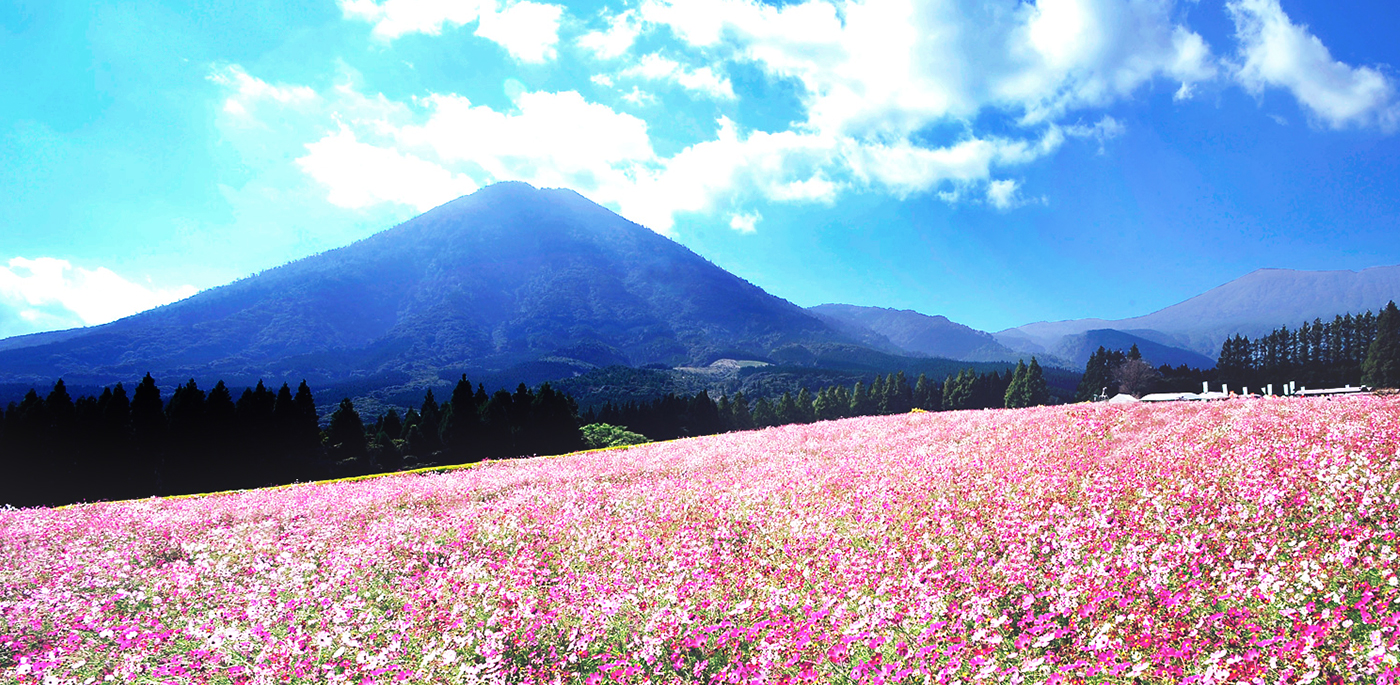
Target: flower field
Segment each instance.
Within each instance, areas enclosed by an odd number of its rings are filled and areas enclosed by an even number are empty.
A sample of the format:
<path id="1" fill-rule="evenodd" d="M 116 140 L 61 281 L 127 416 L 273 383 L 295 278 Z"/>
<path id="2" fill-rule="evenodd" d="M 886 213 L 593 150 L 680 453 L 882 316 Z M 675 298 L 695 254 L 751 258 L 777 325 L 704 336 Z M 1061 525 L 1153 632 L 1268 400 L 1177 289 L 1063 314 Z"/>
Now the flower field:
<path id="1" fill-rule="evenodd" d="M 1267 400 L 1120 406 L 1088 405 L 860 418 L 552 458 L 481 464 L 470 469 L 190 498 L 0 512 L 0 682 L 13 683 L 601 683 L 956 683 L 1396 682 L 1400 677 L 1400 594 L 1396 546 L 1400 523 L 1400 398 L 1357 397 L 1339 400 Z"/>

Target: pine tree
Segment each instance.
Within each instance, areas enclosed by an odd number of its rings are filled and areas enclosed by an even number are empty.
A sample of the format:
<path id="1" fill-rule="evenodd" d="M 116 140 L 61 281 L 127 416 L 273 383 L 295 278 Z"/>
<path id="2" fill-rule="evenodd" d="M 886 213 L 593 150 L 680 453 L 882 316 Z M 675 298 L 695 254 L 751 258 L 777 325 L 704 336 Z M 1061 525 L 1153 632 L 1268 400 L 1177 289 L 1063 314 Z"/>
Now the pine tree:
<path id="1" fill-rule="evenodd" d="M 1030 396 L 1027 384 L 1027 366 L 1019 359 L 1003 397 L 1005 408 L 1020 408 L 1030 406 Z"/>
<path id="2" fill-rule="evenodd" d="M 1374 337 L 1368 349 L 1366 357 L 1362 365 L 1362 383 L 1374 387 L 1395 388 L 1400 387 L 1400 312 L 1397 308 L 1395 302 L 1391 300 L 1376 319 Z"/>
<path id="3" fill-rule="evenodd" d="M 1039 406 L 1047 404 L 1050 400 L 1049 386 L 1045 379 L 1043 369 L 1038 363 L 1037 358 L 1033 356 L 1027 371 L 1026 384 L 1028 390 L 1031 406 Z"/>
<path id="4" fill-rule="evenodd" d="M 734 424 L 734 406 L 729 401 L 729 395 L 720 394 L 720 402 L 715 403 L 715 411 L 720 417 L 720 430 L 724 433 L 735 429 Z"/>
<path id="5" fill-rule="evenodd" d="M 468 463 L 479 458 L 474 454 L 480 431 L 480 418 L 472 385 L 464 373 L 455 387 L 450 400 L 440 420 L 439 433 L 443 447 L 448 452 L 450 463 Z"/>
<path id="6" fill-rule="evenodd" d="M 423 437 L 420 455 L 425 456 L 441 449 L 441 443 L 439 437 L 441 425 L 441 409 L 435 399 L 431 387 L 425 391 L 425 396 L 419 410 L 420 418 L 420 427 Z"/>
<path id="7" fill-rule="evenodd" d="M 732 401 L 733 411 L 733 430 L 742 431 L 754 429 L 756 426 L 754 418 L 751 413 L 748 401 L 741 391 L 737 391 Z"/>
<path id="8" fill-rule="evenodd" d="M 161 486 L 157 471 L 159 467 L 165 440 L 166 424 L 160 392 L 152 376 L 148 372 L 134 391 L 131 406 L 131 420 L 133 432 L 132 444 L 136 456 L 138 489 L 141 495 L 156 494 Z"/>
<path id="9" fill-rule="evenodd" d="M 795 400 L 790 391 L 783 394 L 775 410 L 778 425 L 784 425 L 798 423 L 800 418 Z"/>
<path id="10" fill-rule="evenodd" d="M 950 376 L 945 379 L 942 402 L 943 409 L 948 410 L 968 409 L 972 407 L 974 384 L 976 380 L 976 376 L 972 369 L 962 369 L 956 377 Z"/>
<path id="11" fill-rule="evenodd" d="M 804 386 L 795 399 L 796 407 L 796 418 L 798 423 L 809 424 L 816 421 L 816 417 L 814 405 L 815 400 L 811 392 Z"/>
<path id="12" fill-rule="evenodd" d="M 779 425 L 780 418 L 772 405 L 766 397 L 761 397 L 755 404 L 753 411 L 753 421 L 756 427 L 763 428 Z"/>
<path id="13" fill-rule="evenodd" d="M 859 381 L 854 386 L 852 393 L 850 405 L 850 416 L 863 416 L 872 415 L 875 409 L 869 393 L 864 383 Z"/>
<path id="14" fill-rule="evenodd" d="M 304 378 L 300 383 L 293 400 L 296 411 L 296 421 L 293 437 L 294 448 L 304 463 L 310 463 L 317 455 L 321 446 L 319 418 L 313 394 Z"/>
<path id="15" fill-rule="evenodd" d="M 332 414 L 328 431 L 329 442 L 336 458 L 356 460 L 365 457 L 367 453 L 365 427 L 351 400 L 347 397 L 341 401 L 337 410 Z"/>

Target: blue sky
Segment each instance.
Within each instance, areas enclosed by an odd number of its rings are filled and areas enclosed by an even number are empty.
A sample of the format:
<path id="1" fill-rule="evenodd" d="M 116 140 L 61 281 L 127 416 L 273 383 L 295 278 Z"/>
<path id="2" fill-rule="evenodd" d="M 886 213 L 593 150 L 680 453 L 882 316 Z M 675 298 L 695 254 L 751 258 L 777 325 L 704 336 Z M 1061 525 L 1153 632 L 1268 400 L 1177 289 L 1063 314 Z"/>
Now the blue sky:
<path id="1" fill-rule="evenodd" d="M 557 4 L 528 0 L 249 0 L 214 2 L 0 0 L 0 324 L 0 336 L 100 323 L 369 235 L 483 185 L 507 179 L 570 187 L 800 306 L 838 302 L 914 309 L 993 331 L 1035 320 L 1143 315 L 1260 268 L 1353 269 L 1400 263 L 1400 94 L 1397 90 L 1399 8 L 1392 1 L 1216 0 L 810 0 L 773 4 L 739 0 L 639 0 Z"/>

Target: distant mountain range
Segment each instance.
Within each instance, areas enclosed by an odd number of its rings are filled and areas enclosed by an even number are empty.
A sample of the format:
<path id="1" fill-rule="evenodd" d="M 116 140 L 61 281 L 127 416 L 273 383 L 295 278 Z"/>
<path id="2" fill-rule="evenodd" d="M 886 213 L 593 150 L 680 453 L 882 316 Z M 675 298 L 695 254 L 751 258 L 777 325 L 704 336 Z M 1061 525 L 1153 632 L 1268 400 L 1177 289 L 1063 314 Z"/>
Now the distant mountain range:
<path id="1" fill-rule="evenodd" d="M 728 273 L 682 246 L 571 192 L 506 182 L 484 188 L 354 244 L 300 260 L 107 325 L 0 339 L 0 392 L 51 384 L 59 376 L 80 389 L 136 380 L 149 371 L 165 384 L 223 379 L 232 385 L 305 380 L 338 396 L 421 397 L 421 388 L 448 385 L 462 373 L 490 385 L 580 377 L 611 378 L 593 371 L 616 366 L 664 368 L 705 376 L 707 366 L 740 360 L 773 365 L 776 376 L 744 375 L 745 388 L 768 377 L 825 379 L 793 369 L 824 369 L 857 374 L 921 369 L 937 375 L 964 363 L 1002 363 L 1037 354 L 1043 364 L 1078 371 L 1097 346 L 1124 349 L 1136 343 L 1150 363 L 1209 367 L 1225 337 L 1238 332 L 1253 335 L 1319 317 L 1378 308 L 1400 294 L 1400 266 L 1371 269 L 1358 273 L 1262 270 L 1150 315 L 1115 321 L 1093 319 L 1032 324 L 992 334 L 914 311 L 829 304 L 805 310 Z"/>
<path id="2" fill-rule="evenodd" d="M 999 343 L 992 335 L 951 321 L 943 316 L 932 316 L 909 310 L 900 310 L 839 304 L 823 304 L 807 310 L 850 335 L 864 335 L 863 341 L 888 344 L 906 353 L 968 361 L 1015 361 L 1017 357 L 1015 352 Z"/>
<path id="3" fill-rule="evenodd" d="M 1369 310 L 1377 313 L 1391 300 L 1400 301 L 1400 266 L 1382 266 L 1356 271 L 1303 271 L 1283 269 L 1260 269 L 1180 303 L 1143 316 L 1116 320 L 1090 319 L 1033 323 L 995 333 L 996 339 L 1011 349 L 1049 352 L 1063 346 L 1067 337 L 1110 328 L 1163 345 L 1188 350 L 1215 360 L 1225 339 L 1235 334 L 1255 337 L 1285 325 L 1291 328 L 1319 318 L 1329 321 L 1338 314 L 1359 313 Z"/>

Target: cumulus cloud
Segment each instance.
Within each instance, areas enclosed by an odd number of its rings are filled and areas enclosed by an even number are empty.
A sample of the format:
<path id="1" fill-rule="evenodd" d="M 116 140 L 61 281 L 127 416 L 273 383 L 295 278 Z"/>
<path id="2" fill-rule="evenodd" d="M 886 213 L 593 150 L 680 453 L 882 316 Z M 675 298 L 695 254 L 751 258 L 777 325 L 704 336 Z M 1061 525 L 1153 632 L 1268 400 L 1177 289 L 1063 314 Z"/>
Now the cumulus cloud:
<path id="1" fill-rule="evenodd" d="M 159 288 L 130 281 L 105 267 L 91 269 L 73 266 L 68 260 L 45 257 L 31 259 L 16 257 L 0 268 L 0 306 L 13 312 L 16 321 L 0 327 L 0 337 L 58 328 L 98 325 L 193 295 L 197 290 L 189 285 L 172 288 Z"/>
<path id="2" fill-rule="evenodd" d="M 1021 184 L 1014 180 L 993 180 L 988 185 L 986 193 L 988 202 L 997 209 L 1005 211 L 1019 205 L 1021 201 L 1017 194 Z"/>
<path id="3" fill-rule="evenodd" d="M 651 53 L 643 57 L 638 64 L 623 71 L 621 76 L 674 83 L 689 91 L 717 99 L 732 100 L 736 98 L 729 78 L 716 74 L 710 66 L 693 69 L 655 53 Z"/>
<path id="4" fill-rule="evenodd" d="M 453 173 L 438 165 L 399 151 L 358 141 L 351 130 L 343 129 L 305 146 L 308 154 L 295 160 L 303 171 L 328 189 L 327 201 L 337 206 L 353 209 L 361 209 L 384 202 L 393 202 L 409 205 L 423 211 L 475 190 L 479 187 L 467 176 Z"/>
<path id="5" fill-rule="evenodd" d="M 797 79 L 804 87 L 809 125 L 828 132 L 857 136 L 904 135 L 948 118 L 968 120 L 989 107 L 1020 114 L 1028 123 L 1049 121 L 1076 109 L 1102 106 L 1126 97 L 1158 77 L 1188 86 L 1215 77 L 1216 67 L 1203 38 L 1172 20 L 1173 0 L 1045 0 L 1032 4 L 1015 0 L 928 2 L 915 0 L 811 1 L 777 6 L 745 0 L 648 0 L 640 7 L 643 19 L 670 30 L 686 44 L 703 49 L 726 44 L 776 77 Z"/>
<path id="6" fill-rule="evenodd" d="M 606 29 L 587 32 L 578 39 L 578 44 L 600 59 L 615 59 L 625 54 L 633 45 L 642 29 L 634 10 L 628 10 L 607 19 L 608 25 Z"/>
<path id="7" fill-rule="evenodd" d="M 563 6 L 520 0 L 499 5 L 495 0 L 338 0 L 344 17 L 373 24 L 372 34 L 381 40 L 388 41 L 410 33 L 439 35 L 445 26 L 460 26 L 477 21 L 476 35 L 501 45 L 514 58 L 523 62 L 540 63 L 555 58 Z"/>
<path id="8" fill-rule="evenodd" d="M 730 214 L 729 224 L 731 228 L 741 233 L 750 234 L 756 232 L 756 225 L 762 219 L 762 215 L 756 211 L 751 212 Z"/>
<path id="9" fill-rule="evenodd" d="M 1303 26 L 1292 23 L 1276 0 L 1234 0 L 1226 5 L 1235 26 L 1240 45 L 1235 77 L 1248 90 L 1258 96 L 1271 87 L 1287 89 L 1316 121 L 1336 129 L 1352 126 L 1377 126 L 1388 131 L 1394 130 L 1400 121 L 1400 106 L 1397 102 L 1395 84 L 1378 70 L 1367 66 L 1353 67 L 1333 59 L 1329 49 Z"/>

